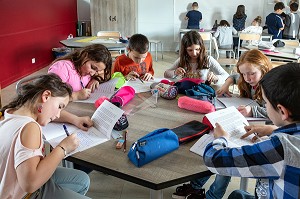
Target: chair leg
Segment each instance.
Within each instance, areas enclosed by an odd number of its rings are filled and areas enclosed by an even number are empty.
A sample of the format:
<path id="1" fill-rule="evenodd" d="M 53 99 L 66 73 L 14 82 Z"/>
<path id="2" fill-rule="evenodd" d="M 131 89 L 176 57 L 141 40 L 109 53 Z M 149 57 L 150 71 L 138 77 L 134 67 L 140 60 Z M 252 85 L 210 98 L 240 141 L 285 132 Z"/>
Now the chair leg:
<path id="1" fill-rule="evenodd" d="M 163 43 L 161 41 L 161 50 L 162 60 L 163 58 Z"/>
<path id="2" fill-rule="evenodd" d="M 155 59 L 157 62 L 157 49 L 158 45 L 159 44 L 155 43 Z"/>

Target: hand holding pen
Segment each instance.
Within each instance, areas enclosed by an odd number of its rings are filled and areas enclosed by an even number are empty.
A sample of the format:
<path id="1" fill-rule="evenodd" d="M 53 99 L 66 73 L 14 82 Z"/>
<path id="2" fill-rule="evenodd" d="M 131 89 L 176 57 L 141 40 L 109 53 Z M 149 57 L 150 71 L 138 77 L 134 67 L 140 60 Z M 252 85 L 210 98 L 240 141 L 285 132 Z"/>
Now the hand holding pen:
<path id="1" fill-rule="evenodd" d="M 66 155 L 71 152 L 75 150 L 79 145 L 79 139 L 77 137 L 76 133 L 70 134 L 68 130 L 66 125 L 64 123 L 63 125 L 64 131 L 66 134 L 67 135 L 66 138 L 61 141 L 58 145 L 58 146 L 64 150 L 65 154 Z"/>
<path id="2" fill-rule="evenodd" d="M 187 71 L 183 68 L 181 67 L 177 67 L 179 68 L 175 69 L 173 78 L 175 79 L 176 78 L 179 76 L 184 76 L 186 72 Z"/>
<path id="3" fill-rule="evenodd" d="M 278 128 L 277 126 L 273 125 L 249 125 L 244 127 L 246 131 L 246 133 L 240 138 L 242 139 L 247 137 L 252 134 L 256 135 L 252 138 L 253 143 L 254 142 L 264 140 L 260 137 L 268 136 L 271 135 L 274 130 Z"/>
<path id="4" fill-rule="evenodd" d="M 252 115 L 252 110 L 251 106 L 248 106 L 255 102 L 253 99 L 251 102 L 245 105 L 241 105 L 237 108 L 240 113 L 244 116 L 247 117 L 251 117 Z"/>

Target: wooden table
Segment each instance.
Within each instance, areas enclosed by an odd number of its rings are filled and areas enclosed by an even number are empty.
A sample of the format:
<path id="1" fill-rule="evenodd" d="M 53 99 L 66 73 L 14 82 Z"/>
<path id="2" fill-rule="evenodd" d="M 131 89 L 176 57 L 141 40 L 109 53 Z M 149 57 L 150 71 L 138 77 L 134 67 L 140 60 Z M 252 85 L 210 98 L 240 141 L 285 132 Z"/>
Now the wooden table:
<path id="1" fill-rule="evenodd" d="M 149 163 L 140 168 L 135 167 L 129 160 L 126 153 L 121 150 L 116 149 L 117 140 L 111 140 L 67 158 L 67 160 L 116 177 L 145 187 L 150 188 L 150 198 L 163 198 L 163 189 L 198 178 L 211 175 L 204 164 L 202 157 L 190 152 L 189 149 L 195 142 L 195 141 L 182 145 L 175 151 Z M 144 135 L 158 128 L 173 128 L 183 124 L 192 120 L 202 121 L 202 115 L 200 114 L 178 108 L 177 104 L 177 100 L 166 100 L 159 97 L 156 109 L 149 107 L 143 110 L 138 111 L 133 115 L 128 116 L 129 123 L 127 141 L 127 152 L 132 143 Z M 68 105 L 67 110 L 81 116 L 86 115 L 92 115 L 95 109 L 93 104 L 81 103 L 77 103 L 73 102 Z M 142 102 L 142 99 L 136 95 L 134 99 L 127 105 L 123 108 L 128 109 Z M 143 93 L 143 96 L 147 98 L 150 97 L 150 93 Z"/>
<path id="2" fill-rule="evenodd" d="M 110 44 L 109 41 L 102 42 L 99 40 L 98 40 L 99 42 L 96 40 L 100 38 L 98 37 L 93 36 L 91 37 L 75 37 L 70 39 L 62 40 L 61 39 L 60 43 L 67 47 L 72 48 L 80 48 L 88 46 L 93 44 L 98 43 L 102 44 L 108 48 L 108 50 L 113 51 L 126 51 L 126 48 L 127 44 L 121 43 L 115 43 L 112 39 Z M 104 39 L 109 40 L 108 38 L 102 38 L 103 40 L 104 41 Z"/>

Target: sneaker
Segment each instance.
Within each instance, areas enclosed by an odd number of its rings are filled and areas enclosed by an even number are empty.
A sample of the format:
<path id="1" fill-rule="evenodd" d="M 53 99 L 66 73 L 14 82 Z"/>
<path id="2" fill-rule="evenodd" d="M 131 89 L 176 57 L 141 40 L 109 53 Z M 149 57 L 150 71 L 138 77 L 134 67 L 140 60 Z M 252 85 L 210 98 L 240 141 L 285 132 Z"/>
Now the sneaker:
<path id="1" fill-rule="evenodd" d="M 193 194 L 198 194 L 202 193 L 204 189 L 199 189 L 201 190 L 195 189 L 190 185 L 192 184 L 183 184 L 183 185 L 176 188 L 176 192 L 172 194 L 172 198 L 177 199 L 185 199 L 188 195 Z"/>
<path id="2" fill-rule="evenodd" d="M 198 191 L 203 191 L 196 194 L 196 193 L 189 194 L 188 197 L 187 195 L 185 199 L 206 199 L 205 193 L 205 189 L 202 189 Z"/>

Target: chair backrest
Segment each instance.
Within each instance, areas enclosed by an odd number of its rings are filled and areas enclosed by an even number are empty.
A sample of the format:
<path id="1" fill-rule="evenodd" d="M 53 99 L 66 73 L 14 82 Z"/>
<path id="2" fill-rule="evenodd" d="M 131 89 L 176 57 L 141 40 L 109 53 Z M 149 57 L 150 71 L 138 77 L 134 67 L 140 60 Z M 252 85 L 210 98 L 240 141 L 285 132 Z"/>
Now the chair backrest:
<path id="1" fill-rule="evenodd" d="M 294 40 L 280 39 L 274 39 L 273 38 L 272 43 L 274 43 L 278 40 L 282 41 L 286 44 L 284 45 L 287 46 L 299 47 L 299 41 L 298 40 Z"/>
<path id="2" fill-rule="evenodd" d="M 210 56 L 211 54 L 211 47 L 212 49 L 211 45 L 212 39 L 212 34 L 209 32 L 199 32 L 200 35 L 204 42 L 207 41 L 209 42 L 209 45 L 208 50 Z"/>
<path id="3" fill-rule="evenodd" d="M 239 40 L 247 40 L 245 41 L 254 40 L 260 40 L 261 35 L 260 34 L 250 33 L 245 33 L 241 32 L 239 35 Z"/>
<path id="4" fill-rule="evenodd" d="M 98 37 L 110 38 L 114 38 L 118 39 L 122 36 L 121 35 L 119 31 L 99 31 L 97 34 Z"/>
<path id="5" fill-rule="evenodd" d="M 29 76 L 22 79 L 17 82 L 16 86 L 16 90 L 17 94 L 20 94 L 20 90 L 23 84 L 30 82 L 39 77 L 40 77 L 40 75 L 37 75 L 33 76 Z"/>

